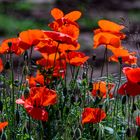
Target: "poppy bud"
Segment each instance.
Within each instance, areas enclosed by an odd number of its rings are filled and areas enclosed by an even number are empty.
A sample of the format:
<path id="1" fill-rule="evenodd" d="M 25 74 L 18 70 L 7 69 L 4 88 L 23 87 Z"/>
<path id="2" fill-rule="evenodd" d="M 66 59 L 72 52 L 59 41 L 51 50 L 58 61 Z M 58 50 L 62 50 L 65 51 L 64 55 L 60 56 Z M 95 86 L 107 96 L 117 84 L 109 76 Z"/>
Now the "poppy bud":
<path id="1" fill-rule="evenodd" d="M 23 129 L 23 134 L 26 134 L 27 132 L 27 128 L 25 126 Z"/>
<path id="2" fill-rule="evenodd" d="M 91 82 L 89 82 L 89 87 L 90 93 L 93 89 L 93 83 Z"/>
<path id="3" fill-rule="evenodd" d="M 94 62 L 96 58 L 96 54 L 94 54 L 93 54 L 92 59 Z"/>
<path id="4" fill-rule="evenodd" d="M 68 114 L 70 110 L 68 106 L 67 108 L 66 106 L 65 113 Z"/>
<path id="5" fill-rule="evenodd" d="M 121 65 L 122 63 L 122 57 L 118 57 L 118 61 L 119 61 Z"/>
<path id="6" fill-rule="evenodd" d="M 25 66 L 23 70 L 24 75 L 27 75 L 29 72 L 29 70 L 27 66 Z"/>
<path id="7" fill-rule="evenodd" d="M 0 88 L 4 88 L 4 82 L 2 80 L 0 83 Z"/>
<path id="8" fill-rule="evenodd" d="M 24 97 L 27 98 L 28 98 L 30 90 L 28 87 L 24 90 Z"/>
<path id="9" fill-rule="evenodd" d="M 8 61 L 7 60 L 4 66 L 4 67 L 6 70 L 10 69 L 10 62 Z"/>
<path id="10" fill-rule="evenodd" d="M 97 105 L 101 100 L 98 96 L 96 98 L 94 104 Z M 102 106 L 102 105 L 101 106 Z M 102 108 L 102 107 L 101 107 Z"/>
<path id="11" fill-rule="evenodd" d="M 75 131 L 75 133 L 74 138 L 77 139 L 81 139 L 81 131 L 78 127 Z"/>
<path id="12" fill-rule="evenodd" d="M 28 52 L 27 49 L 24 53 L 23 58 L 24 56 L 24 61 L 28 60 Z"/>
<path id="13" fill-rule="evenodd" d="M 12 45 L 12 42 L 8 42 L 9 49 Z"/>
<path id="14" fill-rule="evenodd" d="M 0 102 L 0 109 L 1 113 L 3 109 L 3 104 L 1 100 Z"/>
<path id="15" fill-rule="evenodd" d="M 16 110 L 16 120 L 17 124 L 19 124 L 20 118 L 19 112 L 20 111 Z"/>
<path id="16" fill-rule="evenodd" d="M 75 96 L 72 95 L 71 98 L 71 104 L 74 104 L 75 100 Z"/>
<path id="17" fill-rule="evenodd" d="M 139 140 L 140 138 L 140 127 L 138 127 L 136 132 L 136 136 L 138 139 Z"/>
<path id="18" fill-rule="evenodd" d="M 5 133 L 2 133 L 1 140 L 7 140 L 7 137 Z"/>
<path id="19" fill-rule="evenodd" d="M 87 73 L 85 72 L 83 72 L 82 77 L 84 79 L 88 78 L 87 77 Z"/>
<path id="20" fill-rule="evenodd" d="M 123 96 L 122 99 L 122 104 L 125 104 L 126 102 L 126 96 Z"/>
<path id="21" fill-rule="evenodd" d="M 14 86 L 18 87 L 19 85 L 19 80 L 17 78 L 14 82 Z"/>
<path id="22" fill-rule="evenodd" d="M 66 96 L 67 94 L 67 87 L 64 87 L 63 90 L 63 95 Z"/>
<path id="23" fill-rule="evenodd" d="M 131 137 L 131 132 L 130 128 L 127 128 L 126 133 L 127 136 L 130 137 Z"/>
<path id="24" fill-rule="evenodd" d="M 137 108 L 136 107 L 135 103 L 133 103 L 132 108 L 132 114 L 135 110 L 136 111 Z"/>
<path id="25" fill-rule="evenodd" d="M 31 131 L 31 127 L 29 122 L 27 122 L 26 127 L 29 133 Z"/>

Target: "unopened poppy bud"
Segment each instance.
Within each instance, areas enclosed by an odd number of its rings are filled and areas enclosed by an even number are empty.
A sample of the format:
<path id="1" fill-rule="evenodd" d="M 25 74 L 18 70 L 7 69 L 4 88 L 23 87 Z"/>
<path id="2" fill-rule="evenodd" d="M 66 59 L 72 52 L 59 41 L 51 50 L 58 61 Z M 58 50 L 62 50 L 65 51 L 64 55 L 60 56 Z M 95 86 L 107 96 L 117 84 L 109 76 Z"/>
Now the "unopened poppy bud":
<path id="1" fill-rule="evenodd" d="M 126 102 L 126 96 L 123 96 L 122 99 L 122 104 L 125 104 Z"/>
<path id="2" fill-rule="evenodd" d="M 25 51 L 23 57 L 24 57 L 24 61 L 28 60 L 28 53 L 29 52 Z"/>
<path id="3" fill-rule="evenodd" d="M 0 102 L 0 109 L 1 113 L 3 109 L 3 104 L 1 100 Z"/>
<path id="4" fill-rule="evenodd" d="M 20 111 L 16 110 L 16 120 L 17 124 L 19 124 L 20 118 L 19 112 Z"/>
<path id="5" fill-rule="evenodd" d="M 31 127 L 29 122 L 27 122 L 26 127 L 29 133 L 30 130 L 31 132 Z"/>
<path id="6" fill-rule="evenodd" d="M 14 82 L 14 86 L 18 87 L 19 85 L 19 80 L 17 78 Z"/>
<path id="7" fill-rule="evenodd" d="M 74 104 L 75 100 L 75 96 L 71 96 L 71 104 Z"/>
<path id="8" fill-rule="evenodd" d="M 127 136 L 130 137 L 131 137 L 131 132 L 130 128 L 127 128 L 126 133 Z"/>
<path id="9" fill-rule="evenodd" d="M 29 97 L 30 88 L 29 90 L 28 86 L 24 91 L 24 97 L 27 98 Z"/>
<path id="10" fill-rule="evenodd" d="M 136 111 L 137 108 L 136 107 L 135 103 L 133 103 L 132 108 L 132 114 L 135 110 Z"/>
<path id="11" fill-rule="evenodd" d="M 5 133 L 2 133 L 1 140 L 7 140 L 7 137 Z"/>
<path id="12" fill-rule="evenodd" d="M 65 86 L 63 89 L 63 95 L 66 96 L 67 94 L 67 88 Z"/>
<path id="13" fill-rule="evenodd" d="M 83 72 L 82 78 L 85 79 L 87 76 L 86 72 Z"/>
<path id="14" fill-rule="evenodd" d="M 89 90 L 92 91 L 93 89 L 93 83 L 91 82 L 89 82 Z"/>
<path id="15" fill-rule="evenodd" d="M 27 132 L 27 130 L 25 126 L 23 129 L 23 134 L 26 134 Z"/>
<path id="16" fill-rule="evenodd" d="M 121 65 L 122 63 L 122 57 L 118 57 L 118 61 L 119 61 Z"/>
<path id="17" fill-rule="evenodd" d="M 68 114 L 70 110 L 69 107 L 66 107 L 65 113 Z"/>
<path id="18" fill-rule="evenodd" d="M 25 66 L 23 70 L 24 75 L 27 75 L 29 72 L 29 70 L 27 66 Z"/>
<path id="19" fill-rule="evenodd" d="M 139 140 L 140 138 L 140 127 L 138 127 L 136 132 L 136 136 L 138 139 Z"/>
<path id="20" fill-rule="evenodd" d="M 99 94 L 100 96 L 100 90 L 99 89 L 96 91 L 98 96 Z"/>
<path id="21" fill-rule="evenodd" d="M 9 49 L 12 45 L 12 42 L 8 42 Z"/>
<path id="22" fill-rule="evenodd" d="M 4 66 L 4 69 L 8 70 L 9 68 L 10 70 L 10 63 L 11 62 L 7 61 Z"/>
<path id="23" fill-rule="evenodd" d="M 94 62 L 96 58 L 96 54 L 94 54 L 93 54 L 92 59 Z"/>

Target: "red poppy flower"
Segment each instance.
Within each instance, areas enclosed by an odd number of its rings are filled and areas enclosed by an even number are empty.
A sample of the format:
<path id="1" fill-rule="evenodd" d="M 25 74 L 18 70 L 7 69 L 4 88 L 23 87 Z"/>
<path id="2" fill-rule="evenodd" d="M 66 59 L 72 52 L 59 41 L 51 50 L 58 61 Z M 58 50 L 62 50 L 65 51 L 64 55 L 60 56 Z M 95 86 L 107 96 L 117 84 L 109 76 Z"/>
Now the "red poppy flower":
<path id="1" fill-rule="evenodd" d="M 2 131 L 8 124 L 8 122 L 1 122 L 0 125 L 0 131 Z"/>
<path id="2" fill-rule="evenodd" d="M 61 52 L 61 54 L 64 54 L 68 51 L 75 51 L 79 49 L 80 48 L 80 44 L 78 42 L 77 46 L 76 46 L 69 44 L 59 44 L 59 52 Z"/>
<path id="3" fill-rule="evenodd" d="M 114 84 L 112 83 L 108 83 L 108 86 L 107 83 L 103 81 L 100 81 L 98 82 L 93 83 L 93 87 L 92 94 L 94 97 L 99 96 L 97 97 L 106 98 L 108 93 L 109 95 L 109 97 L 112 98 L 113 96 L 114 95 L 110 92 L 114 86 Z"/>
<path id="4" fill-rule="evenodd" d="M 140 85 L 129 82 L 125 82 L 123 85 L 122 84 L 118 91 L 119 94 L 124 95 L 135 96 L 140 95 Z"/>
<path id="5" fill-rule="evenodd" d="M 58 32 L 64 33 L 74 38 L 75 39 L 77 39 L 79 35 L 79 27 L 77 23 L 75 21 L 79 19 L 81 15 L 81 12 L 79 11 L 73 11 L 65 15 L 64 15 L 63 11 L 59 10 L 61 9 L 55 8 L 51 10 L 51 15 L 54 17 L 55 21 L 49 24 L 49 28 L 50 27 L 55 31 L 60 31 Z"/>
<path id="6" fill-rule="evenodd" d="M 79 43 L 70 36 L 66 34 L 54 31 L 43 31 L 45 35 L 49 38 L 53 39 L 53 40 L 58 42 L 61 43 L 67 44 L 71 44 L 75 46 L 79 45 L 77 44 Z"/>
<path id="7" fill-rule="evenodd" d="M 61 12 L 61 10 L 57 8 L 54 8 L 51 10 L 51 14 L 55 20 L 60 19 L 64 17 L 66 19 L 68 19 L 72 21 L 75 21 L 79 19 L 81 15 L 81 12 L 79 11 L 73 11 L 65 15 L 64 14 L 62 10 Z"/>
<path id="8" fill-rule="evenodd" d="M 108 20 L 100 20 L 98 23 L 99 27 L 104 31 L 117 32 L 119 32 L 126 27 L 122 26 L 124 25 L 120 25 L 115 23 Z"/>
<path id="9" fill-rule="evenodd" d="M 20 43 L 20 47 L 25 50 L 29 49 L 29 48 L 38 44 L 41 39 L 44 39 L 44 33 L 40 30 L 35 29 L 33 30 L 22 31 L 19 35 Z"/>
<path id="10" fill-rule="evenodd" d="M 40 107 L 37 106 L 36 108 L 36 105 L 32 104 L 33 103 L 29 100 L 27 100 L 26 102 L 25 100 L 24 107 L 29 115 L 34 119 L 38 120 L 47 121 L 48 119 L 48 112 L 44 109 L 46 108 Z"/>
<path id="11" fill-rule="evenodd" d="M 116 48 L 115 48 L 109 45 L 108 48 L 109 49 L 113 52 L 113 56 L 109 57 L 109 61 L 112 61 L 119 62 L 118 58 L 121 58 L 123 63 L 130 64 L 130 65 L 138 63 L 137 62 L 137 57 L 135 57 L 135 52 L 127 52 L 129 51 L 123 48 L 124 47 Z"/>
<path id="12" fill-rule="evenodd" d="M 126 82 L 119 88 L 118 93 L 122 95 L 126 95 L 127 94 L 131 96 L 135 96 L 140 94 L 140 83 L 139 85 L 140 79 L 139 75 L 140 73 L 140 68 L 132 68 L 126 67 L 128 68 L 124 68 L 123 71 L 127 78 L 127 82 Z"/>
<path id="13" fill-rule="evenodd" d="M 96 48 L 101 45 L 111 45 L 116 48 L 119 48 L 121 44 L 120 38 L 117 36 L 116 35 L 105 32 L 100 32 L 102 33 L 99 33 L 95 35 L 94 36 L 93 40 L 94 38 L 93 42 L 94 40 L 94 48 Z"/>
<path id="14" fill-rule="evenodd" d="M 101 122 L 106 116 L 106 113 L 104 112 L 105 111 L 99 108 L 84 108 L 84 110 L 82 114 L 82 124 L 89 123 L 95 123 L 93 124 Z"/>
<path id="15" fill-rule="evenodd" d="M 124 69 L 123 70 L 123 71 L 126 76 L 128 81 L 133 83 L 136 84 L 140 84 L 140 68 L 131 68 L 127 67 L 127 70 L 126 68 Z"/>
<path id="16" fill-rule="evenodd" d="M 0 59 L 0 72 L 2 72 L 4 68 L 3 66 L 3 62 L 1 58 Z"/>
<path id="17" fill-rule="evenodd" d="M 55 41 L 49 38 L 44 39 L 46 40 L 42 40 L 36 45 L 35 50 L 40 51 L 42 53 L 48 53 L 49 54 L 56 53 L 58 45 L 58 42 Z"/>
<path id="18" fill-rule="evenodd" d="M 124 26 L 116 24 L 116 23 L 106 20 L 100 20 L 98 23 L 100 28 L 95 30 L 94 33 L 94 39 L 93 37 L 94 43 L 94 48 L 96 48 L 101 45 L 110 45 L 116 48 L 119 48 L 121 44 L 121 40 L 125 38 L 125 35 L 119 31 L 121 30 L 125 27 Z"/>
<path id="19" fill-rule="evenodd" d="M 136 119 L 136 125 L 140 127 L 140 116 L 137 116 Z"/>
<path id="20" fill-rule="evenodd" d="M 53 90 L 51 90 L 45 87 L 34 87 L 30 89 L 30 93 L 28 98 L 24 99 L 24 98 L 16 100 L 16 103 L 19 104 L 24 105 L 24 107 L 28 114 L 33 118 L 37 120 L 41 120 L 46 121 L 48 120 L 48 113 L 45 109 L 45 106 L 47 106 L 55 104 L 57 101 L 57 95 L 55 91 Z"/>
<path id="21" fill-rule="evenodd" d="M 85 54 L 81 52 L 69 52 L 66 57 L 66 61 L 72 65 L 77 66 L 79 66 L 85 63 L 89 58 L 88 56 L 85 56 Z"/>
<path id="22" fill-rule="evenodd" d="M 25 50 L 21 49 L 19 44 L 20 40 L 17 38 L 9 38 L 11 39 L 7 39 L 3 41 L 0 47 L 0 52 L 1 54 L 5 53 L 9 53 L 10 52 L 14 53 L 18 55 L 22 54 L 24 51 Z M 11 45 L 9 48 L 9 43 Z"/>
<path id="23" fill-rule="evenodd" d="M 38 83 L 40 86 L 44 86 L 44 76 L 38 73 L 37 74 L 34 78 L 33 76 L 27 78 L 29 81 L 29 86 L 32 87 L 36 87 Z"/>

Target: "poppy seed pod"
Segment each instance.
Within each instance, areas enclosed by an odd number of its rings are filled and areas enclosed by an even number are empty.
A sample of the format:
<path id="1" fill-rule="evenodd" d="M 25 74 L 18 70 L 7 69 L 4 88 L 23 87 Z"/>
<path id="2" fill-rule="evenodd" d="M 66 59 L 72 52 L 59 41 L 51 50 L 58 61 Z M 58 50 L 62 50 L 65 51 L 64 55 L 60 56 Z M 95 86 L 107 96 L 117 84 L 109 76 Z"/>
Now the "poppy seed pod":
<path id="1" fill-rule="evenodd" d="M 12 45 L 12 42 L 8 42 L 9 49 Z"/>

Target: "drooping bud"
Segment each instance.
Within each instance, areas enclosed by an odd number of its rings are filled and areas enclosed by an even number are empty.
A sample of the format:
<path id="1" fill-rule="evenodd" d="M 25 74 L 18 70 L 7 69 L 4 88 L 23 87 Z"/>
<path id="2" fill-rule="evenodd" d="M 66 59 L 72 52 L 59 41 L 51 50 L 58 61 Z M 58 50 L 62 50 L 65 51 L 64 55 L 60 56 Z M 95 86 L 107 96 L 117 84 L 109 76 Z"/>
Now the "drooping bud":
<path id="1" fill-rule="evenodd" d="M 122 63 L 122 57 L 118 57 L 118 61 L 119 61 L 121 65 Z"/>
<path id="2" fill-rule="evenodd" d="M 24 91 L 24 97 L 27 98 L 29 97 L 30 88 L 29 90 L 28 86 Z"/>
<path id="3" fill-rule="evenodd" d="M 20 115 L 18 110 L 16 110 L 16 121 L 18 125 L 20 120 Z"/>
<path id="4" fill-rule="evenodd" d="M 8 70 L 9 68 L 10 70 L 10 62 L 8 61 L 7 60 L 4 66 L 4 69 Z"/>

